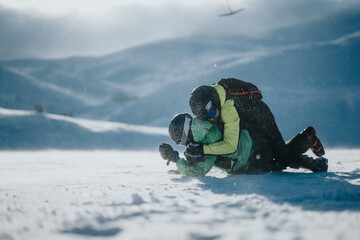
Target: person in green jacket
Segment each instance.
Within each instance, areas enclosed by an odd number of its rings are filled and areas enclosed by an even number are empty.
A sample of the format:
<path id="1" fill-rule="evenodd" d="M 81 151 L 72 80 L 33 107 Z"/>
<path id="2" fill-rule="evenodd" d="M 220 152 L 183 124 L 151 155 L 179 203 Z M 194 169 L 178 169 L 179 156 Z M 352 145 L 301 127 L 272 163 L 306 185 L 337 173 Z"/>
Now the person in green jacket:
<path id="1" fill-rule="evenodd" d="M 222 127 L 223 139 L 214 143 L 206 144 L 201 143 L 197 144 L 188 144 L 185 153 L 186 158 L 191 161 L 201 160 L 203 155 L 218 155 L 231 154 L 237 150 L 241 129 L 246 129 L 254 139 L 261 138 L 270 146 L 272 155 L 277 162 L 285 168 L 289 166 L 295 168 L 301 167 L 301 157 L 310 147 L 314 154 L 320 157 L 325 153 L 324 149 L 313 127 L 309 127 L 285 144 L 285 142 L 278 128 L 273 115 L 269 108 L 262 100 L 262 95 L 258 88 L 253 84 L 236 79 L 231 78 L 221 80 L 216 84 L 209 86 L 203 85 L 196 88 L 192 91 L 189 102 L 192 111 L 196 117 L 206 121 L 210 121 Z"/>
<path id="2" fill-rule="evenodd" d="M 238 144 L 235 152 L 231 154 L 217 155 L 204 155 L 201 161 L 196 161 L 192 162 L 191 158 L 185 159 L 179 157 L 179 153 L 172 148 L 170 144 L 164 143 L 159 146 L 161 157 L 169 162 L 175 162 L 179 173 L 186 176 L 203 176 L 207 173 L 214 167 L 218 168 L 232 174 L 256 174 L 274 171 L 281 171 L 284 169 L 276 163 L 272 158 L 268 147 L 259 139 L 255 140 L 251 139 L 249 132 L 243 128 L 240 133 Z M 223 136 L 222 131 L 217 124 L 207 121 L 203 121 L 197 117 L 193 118 L 188 113 L 177 114 L 172 120 L 169 126 L 169 134 L 176 144 L 182 146 L 186 146 L 190 144 L 212 144 L 222 140 Z"/>

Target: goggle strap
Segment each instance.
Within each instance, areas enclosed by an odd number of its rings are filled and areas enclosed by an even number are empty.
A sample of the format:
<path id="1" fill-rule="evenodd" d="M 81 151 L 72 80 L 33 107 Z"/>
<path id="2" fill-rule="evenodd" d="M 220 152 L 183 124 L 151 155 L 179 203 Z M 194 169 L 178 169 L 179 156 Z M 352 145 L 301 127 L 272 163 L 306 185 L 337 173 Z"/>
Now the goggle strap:
<path id="1" fill-rule="evenodd" d="M 188 137 L 188 135 L 190 128 L 190 124 L 191 118 L 190 118 L 187 116 L 185 116 L 185 118 L 183 130 L 182 137 L 180 143 L 180 145 L 185 146 L 186 146 L 186 142 Z"/>

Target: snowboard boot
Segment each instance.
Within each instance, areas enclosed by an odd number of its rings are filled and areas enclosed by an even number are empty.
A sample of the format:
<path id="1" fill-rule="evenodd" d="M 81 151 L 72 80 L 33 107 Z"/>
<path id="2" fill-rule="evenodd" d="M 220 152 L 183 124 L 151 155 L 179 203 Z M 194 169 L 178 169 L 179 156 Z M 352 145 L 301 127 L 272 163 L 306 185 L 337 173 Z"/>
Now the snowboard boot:
<path id="1" fill-rule="evenodd" d="M 324 148 L 319 139 L 316 135 L 316 131 L 315 131 L 314 127 L 308 127 L 300 134 L 307 138 L 309 142 L 310 148 L 315 155 L 319 157 L 323 156 L 325 153 L 325 152 Z"/>
<path id="2" fill-rule="evenodd" d="M 321 157 L 317 158 L 313 158 L 306 155 L 302 155 L 300 159 L 300 167 L 303 168 L 310 170 L 314 172 L 327 172 L 328 166 L 328 160 L 325 158 Z"/>

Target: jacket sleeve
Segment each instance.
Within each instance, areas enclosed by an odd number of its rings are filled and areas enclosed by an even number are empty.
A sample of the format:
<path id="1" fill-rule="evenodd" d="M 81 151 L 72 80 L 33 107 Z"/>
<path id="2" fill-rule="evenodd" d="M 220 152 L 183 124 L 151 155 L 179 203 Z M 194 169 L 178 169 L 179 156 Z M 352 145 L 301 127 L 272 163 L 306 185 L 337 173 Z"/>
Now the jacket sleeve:
<path id="1" fill-rule="evenodd" d="M 205 145 L 203 146 L 204 154 L 217 155 L 230 154 L 235 152 L 237 148 L 239 139 L 240 127 L 240 119 L 237 111 L 234 105 L 233 100 L 229 100 L 224 103 L 221 109 L 221 118 L 224 124 L 224 129 L 223 140 L 212 144 Z"/>
<path id="2" fill-rule="evenodd" d="M 181 158 L 176 162 L 177 170 L 183 175 L 188 176 L 192 176 L 196 177 L 205 176 L 211 169 L 214 165 L 215 164 L 216 156 L 206 156 L 204 157 L 205 161 L 204 162 L 200 162 L 195 166 L 189 165 L 187 161 L 183 158 Z"/>

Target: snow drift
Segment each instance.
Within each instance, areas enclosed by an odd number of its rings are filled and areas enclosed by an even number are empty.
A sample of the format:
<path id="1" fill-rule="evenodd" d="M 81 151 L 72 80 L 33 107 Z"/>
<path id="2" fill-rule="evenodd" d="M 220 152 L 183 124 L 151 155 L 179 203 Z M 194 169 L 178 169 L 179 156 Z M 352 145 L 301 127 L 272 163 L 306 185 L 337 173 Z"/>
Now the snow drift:
<path id="1" fill-rule="evenodd" d="M 167 171 L 176 166 L 167 167 L 157 152 L 101 151 L 74 151 L 0 152 L 1 173 L 0 178 L 0 239 L 178 239 L 324 239 L 329 240 L 336 239 L 357 240 L 360 233 L 360 187 L 359 150 L 338 150 L 328 150 L 329 166 L 329 173 L 312 173 L 300 170 L 273 174 L 228 176 L 223 172 L 214 169 L 205 177 L 197 178 L 168 175 Z"/>

